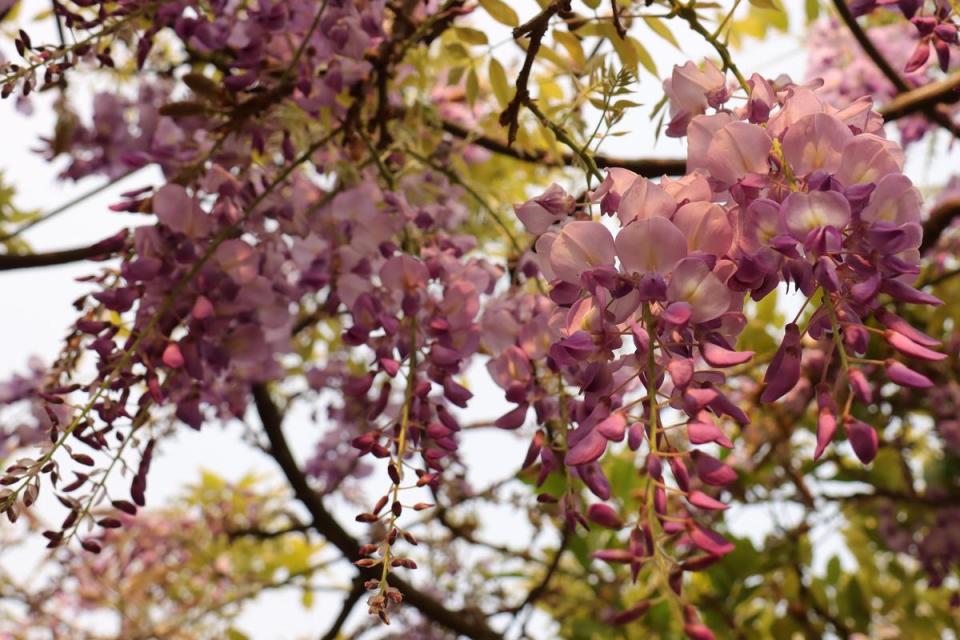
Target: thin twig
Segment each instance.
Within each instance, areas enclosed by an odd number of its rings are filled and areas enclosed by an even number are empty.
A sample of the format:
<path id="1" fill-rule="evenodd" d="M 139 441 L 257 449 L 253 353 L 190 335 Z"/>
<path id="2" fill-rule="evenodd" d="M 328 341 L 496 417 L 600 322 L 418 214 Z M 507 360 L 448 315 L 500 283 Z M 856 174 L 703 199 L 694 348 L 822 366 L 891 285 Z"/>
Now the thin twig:
<path id="1" fill-rule="evenodd" d="M 512 145 L 515 140 L 519 126 L 519 113 L 522 106 L 529 105 L 530 99 L 528 84 L 534 62 L 551 19 L 558 14 L 565 15 L 571 11 L 570 0 L 555 0 L 530 20 L 514 29 L 513 34 L 515 39 L 529 37 L 527 51 L 522 68 L 517 77 L 515 94 L 504 110 L 500 115 L 499 121 L 501 125 L 508 127 L 508 145 Z"/>
<path id="2" fill-rule="evenodd" d="M 283 417 L 264 385 L 254 385 L 252 391 L 256 407 L 270 444 L 270 454 L 281 468 L 297 498 L 307 509 L 313 519 L 313 527 L 341 552 L 350 561 L 360 557 L 360 545 L 333 517 L 327 510 L 318 494 L 311 489 L 305 476 L 293 456 L 282 430 Z M 402 592 L 405 601 L 434 623 L 476 640 L 498 640 L 503 637 L 491 629 L 484 620 L 469 611 L 455 611 L 448 609 L 440 602 L 394 575 L 391 579 L 393 585 Z M 377 578 L 375 571 L 361 570 L 361 575 L 366 578 Z"/>

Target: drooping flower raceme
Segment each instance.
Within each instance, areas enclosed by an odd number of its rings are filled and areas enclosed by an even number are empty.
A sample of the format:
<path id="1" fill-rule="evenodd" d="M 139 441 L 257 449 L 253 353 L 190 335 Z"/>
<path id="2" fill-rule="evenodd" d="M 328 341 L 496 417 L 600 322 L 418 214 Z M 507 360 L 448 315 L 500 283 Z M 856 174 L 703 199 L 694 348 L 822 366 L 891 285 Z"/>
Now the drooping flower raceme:
<path id="1" fill-rule="evenodd" d="M 736 351 L 737 337 L 746 324 L 741 308 L 747 296 L 759 301 L 785 282 L 806 297 L 813 312 L 786 325 L 783 341 L 768 365 L 760 402 L 774 402 L 798 384 L 805 341 L 815 339 L 828 346 L 818 371 L 838 370 L 843 384 L 818 386 L 818 441 L 815 457 L 821 456 L 841 425 L 858 458 L 869 464 L 879 445 L 876 429 L 854 415 L 855 401 L 870 402 L 871 391 L 866 372 L 878 369 L 893 383 L 911 387 L 927 387 L 930 381 L 902 359 L 940 360 L 935 343 L 886 307 L 886 301 L 934 305 L 939 301 L 911 286 L 918 273 L 921 195 L 902 172 L 903 152 L 883 136 L 882 121 L 865 98 L 836 109 L 822 98 L 817 85 L 804 86 L 752 76 L 743 107 L 727 108 L 729 93 L 714 67 L 701 71 L 690 63 L 677 68 L 665 87 L 671 100 L 671 134 L 688 138 L 688 174 L 679 179 L 648 180 L 623 169 L 612 169 L 584 206 L 576 206 L 558 185 L 515 209 L 535 240 L 535 254 L 542 274 L 551 283 L 552 314 L 543 308 L 538 336 L 551 341 L 546 361 L 554 403 L 543 403 L 533 379 L 536 362 L 521 346 L 506 346 L 490 365 L 495 378 L 518 408 L 501 417 L 501 427 L 521 427 L 530 404 L 535 403 L 538 428 L 526 463 L 540 458 L 542 481 L 550 471 L 567 469 L 604 502 L 610 498 L 609 485 L 598 463 L 611 445 L 625 439 L 630 449 L 644 451 L 649 500 L 633 518 L 599 502 L 582 515 L 577 501 L 569 495 L 559 496 L 570 519 L 632 530 L 626 548 L 598 552 L 598 560 L 631 564 L 634 575 L 672 539 L 678 549 L 698 549 L 706 556 L 675 560 L 679 571 L 698 568 L 733 548 L 704 524 L 702 513 L 725 508 L 716 490 L 736 480 L 736 472 L 703 446 L 733 447 L 724 420 L 746 424 L 750 419 L 725 393 L 726 370 L 749 361 L 753 353 Z M 863 358 L 872 334 L 882 335 L 892 355 L 880 364 Z"/>

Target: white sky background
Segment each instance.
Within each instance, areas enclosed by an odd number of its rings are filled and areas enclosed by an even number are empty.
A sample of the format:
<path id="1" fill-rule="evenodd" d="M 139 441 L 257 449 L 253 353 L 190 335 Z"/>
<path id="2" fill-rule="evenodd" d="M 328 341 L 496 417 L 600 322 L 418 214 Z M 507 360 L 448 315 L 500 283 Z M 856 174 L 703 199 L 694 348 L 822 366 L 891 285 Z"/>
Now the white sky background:
<path id="1" fill-rule="evenodd" d="M 70 302 L 86 289 L 72 279 L 95 270 L 87 264 L 0 273 L 0 337 L 0 380 L 24 369 L 30 355 L 39 355 L 48 361 L 56 355 L 67 327 L 75 318 Z M 232 480 L 254 470 L 280 479 L 272 460 L 241 442 L 239 425 L 208 425 L 199 433 L 182 426 L 176 438 L 163 442 L 149 477 L 148 504 L 159 506 L 208 468 Z M 0 102 L 0 130 L 3 142 L 0 169 L 18 190 L 17 203 L 23 208 L 50 209 L 101 184 L 101 176 L 77 184 L 56 178 L 62 163 L 49 164 L 33 151 L 38 145 L 38 137 L 53 130 L 47 96 L 35 101 L 36 113 L 28 118 L 16 112 L 12 99 Z M 107 208 L 123 190 L 160 182 L 158 172 L 137 174 L 109 191 L 24 234 L 37 252 L 80 246 L 104 238 L 127 224 L 144 222 L 143 218 L 110 213 Z M 297 593 L 277 592 L 258 598 L 243 615 L 238 626 L 254 638 L 316 637 L 321 634 L 338 611 L 341 596 L 320 594 L 312 610 L 302 610 Z M 507 433 L 474 431 L 464 435 L 461 451 L 471 466 L 474 486 L 482 487 L 517 470 L 527 443 Z M 801 80 L 806 54 L 797 35 L 803 22 L 801 0 L 788 1 L 794 33 L 734 54 L 736 62 L 747 75 L 755 70 L 773 77 L 785 72 Z M 652 127 L 644 118 L 645 108 L 618 128 L 636 127 L 628 135 L 613 139 L 603 150 L 619 156 L 677 156 L 683 154 L 680 142 L 664 138 L 654 145 Z M 706 44 L 675 21 L 670 24 L 687 50 L 682 54 L 648 31 L 641 37 L 664 75 L 675 64 L 713 54 Z M 784 507 L 735 507 L 728 512 L 728 521 L 734 531 L 758 541 L 777 523 L 790 524 L 791 509 Z M 470 378 L 476 397 L 466 418 L 468 422 L 498 415 L 506 406 L 501 393 L 482 373 Z M 920 185 L 942 185 L 953 162 L 942 152 L 923 158 L 928 149 L 917 150 L 907 171 Z M 286 434 L 302 459 L 310 455 L 321 431 L 305 417 L 290 416 Z M 526 546 L 532 532 L 525 531 L 526 541 L 506 534 L 522 524 L 500 511 L 492 511 L 484 522 L 486 538 Z M 0 557 L 0 563 L 16 574 L 28 571 L 43 546 L 39 542 L 15 557 Z M 644 71 L 634 100 L 651 105 L 662 96 L 659 82 Z M 813 535 L 832 543 L 817 546 L 820 566 L 831 553 L 842 550 L 832 526 L 827 525 Z M 51 19 L 29 29 L 34 42 L 55 40 Z M 48 6 L 41 0 L 24 0 L 23 17 L 34 15 Z M 533 2 L 524 2 L 517 7 L 523 21 L 536 10 Z M 338 519 L 352 525 L 352 513 L 342 509 Z M 89 100 L 77 99 L 78 108 L 89 108 Z M 381 483 L 372 486 L 368 495 L 376 497 Z M 5 38 L 1 48 L 8 53 L 12 48 Z M 494 43 L 505 33 L 499 26 Z M 356 607 L 355 616 L 363 616 L 363 607 Z M 340 581 L 347 582 L 346 571 Z"/>

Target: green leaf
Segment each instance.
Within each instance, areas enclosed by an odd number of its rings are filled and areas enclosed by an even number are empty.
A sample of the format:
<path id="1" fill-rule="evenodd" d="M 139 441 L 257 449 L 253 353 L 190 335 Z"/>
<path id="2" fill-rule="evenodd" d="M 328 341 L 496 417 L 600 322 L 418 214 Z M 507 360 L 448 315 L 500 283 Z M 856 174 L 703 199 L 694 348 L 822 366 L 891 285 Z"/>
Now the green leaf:
<path id="1" fill-rule="evenodd" d="M 820 14 L 820 4 L 819 0 L 805 0 L 805 13 L 807 22 L 810 23 L 816 20 Z"/>
<path id="2" fill-rule="evenodd" d="M 779 11 L 782 10 L 775 2 L 774 0 L 749 0 L 750 4 L 754 6 L 762 9 L 766 9 Z"/>
<path id="3" fill-rule="evenodd" d="M 508 5 L 501 0 L 479 0 L 480 4 L 487 13 L 495 20 L 500 23 L 511 27 L 515 27 L 519 25 L 519 19 L 515 11 Z"/>
<path id="4" fill-rule="evenodd" d="M 510 86 L 504 69 L 500 62 L 495 58 L 490 59 L 488 74 L 492 89 L 501 108 L 505 108 L 513 95 L 513 91 Z"/>
<path id="5" fill-rule="evenodd" d="M 826 568 L 826 579 L 829 584 L 836 585 L 839 579 L 841 572 L 841 564 L 838 556 L 834 554 L 829 561 Z"/>
<path id="6" fill-rule="evenodd" d="M 248 635 L 240 631 L 234 627 L 229 627 L 231 628 L 226 629 L 225 634 L 227 640 L 250 640 Z"/>

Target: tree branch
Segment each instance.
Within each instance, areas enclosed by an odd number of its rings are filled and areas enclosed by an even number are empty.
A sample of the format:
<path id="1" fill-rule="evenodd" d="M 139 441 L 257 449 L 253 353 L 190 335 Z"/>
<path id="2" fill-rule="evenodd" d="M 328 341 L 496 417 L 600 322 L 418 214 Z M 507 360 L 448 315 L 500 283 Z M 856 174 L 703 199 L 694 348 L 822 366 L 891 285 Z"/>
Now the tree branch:
<path id="1" fill-rule="evenodd" d="M 521 161 L 556 168 L 576 165 L 576 160 L 572 154 L 552 155 L 545 151 L 540 150 L 532 152 L 516 149 L 503 142 L 490 137 L 476 134 L 453 122 L 443 121 L 442 128 L 451 135 L 498 154 L 508 156 Z M 664 158 L 622 158 L 604 155 L 592 155 L 593 159 L 600 168 L 616 167 L 625 168 L 645 177 L 659 177 L 665 175 L 682 175 L 685 171 L 686 160 L 682 159 Z"/>
<path id="2" fill-rule="evenodd" d="M 880 108 L 879 111 L 887 123 L 936 106 L 940 104 L 956 103 L 960 98 L 960 73 L 955 73 L 946 79 L 928 84 L 899 94 Z"/>
<path id="3" fill-rule="evenodd" d="M 127 233 L 125 230 L 113 236 L 89 246 L 72 249 L 43 253 L 25 254 L 8 254 L 0 255 L 0 271 L 5 271 L 66 264 L 91 259 L 105 259 L 122 247 Z"/>
<path id="4" fill-rule="evenodd" d="M 362 577 L 358 577 L 354 581 L 352 588 L 345 599 L 340 612 L 329 630 L 324 635 L 321 640 L 336 640 L 343 626 L 359 600 L 363 596 L 365 589 Z"/>
<path id="5" fill-rule="evenodd" d="M 515 141 L 519 123 L 519 112 L 521 107 L 529 102 L 530 98 L 528 87 L 528 83 L 533 64 L 549 25 L 551 18 L 558 14 L 564 15 L 571 11 L 570 0 L 554 0 L 539 13 L 527 22 L 515 28 L 513 32 L 514 40 L 529 36 L 529 41 L 523 65 L 517 77 L 515 94 L 508 105 L 500 115 L 499 120 L 500 124 L 508 127 L 508 147 Z"/>
<path id="6" fill-rule="evenodd" d="M 312 516 L 314 528 L 351 561 L 359 558 L 359 544 L 332 516 L 325 508 L 319 495 L 311 489 L 304 475 L 290 450 L 282 431 L 282 415 L 263 384 L 253 385 L 252 391 L 254 402 L 270 444 L 270 454 L 281 468 L 296 496 Z M 440 602 L 400 578 L 391 576 L 391 584 L 401 591 L 405 602 L 417 609 L 424 617 L 452 631 L 476 640 L 496 640 L 503 637 L 491 629 L 484 620 L 473 612 L 465 610 L 455 611 L 448 609 Z M 379 577 L 376 571 L 361 570 L 360 577 L 364 579 Z"/>
<path id="7" fill-rule="evenodd" d="M 946 201 L 933 209 L 927 219 L 923 224 L 923 238 L 920 250 L 921 254 L 926 252 L 932 248 L 938 241 L 940 237 L 953 221 L 960 216 L 960 198 L 955 198 Z"/>

